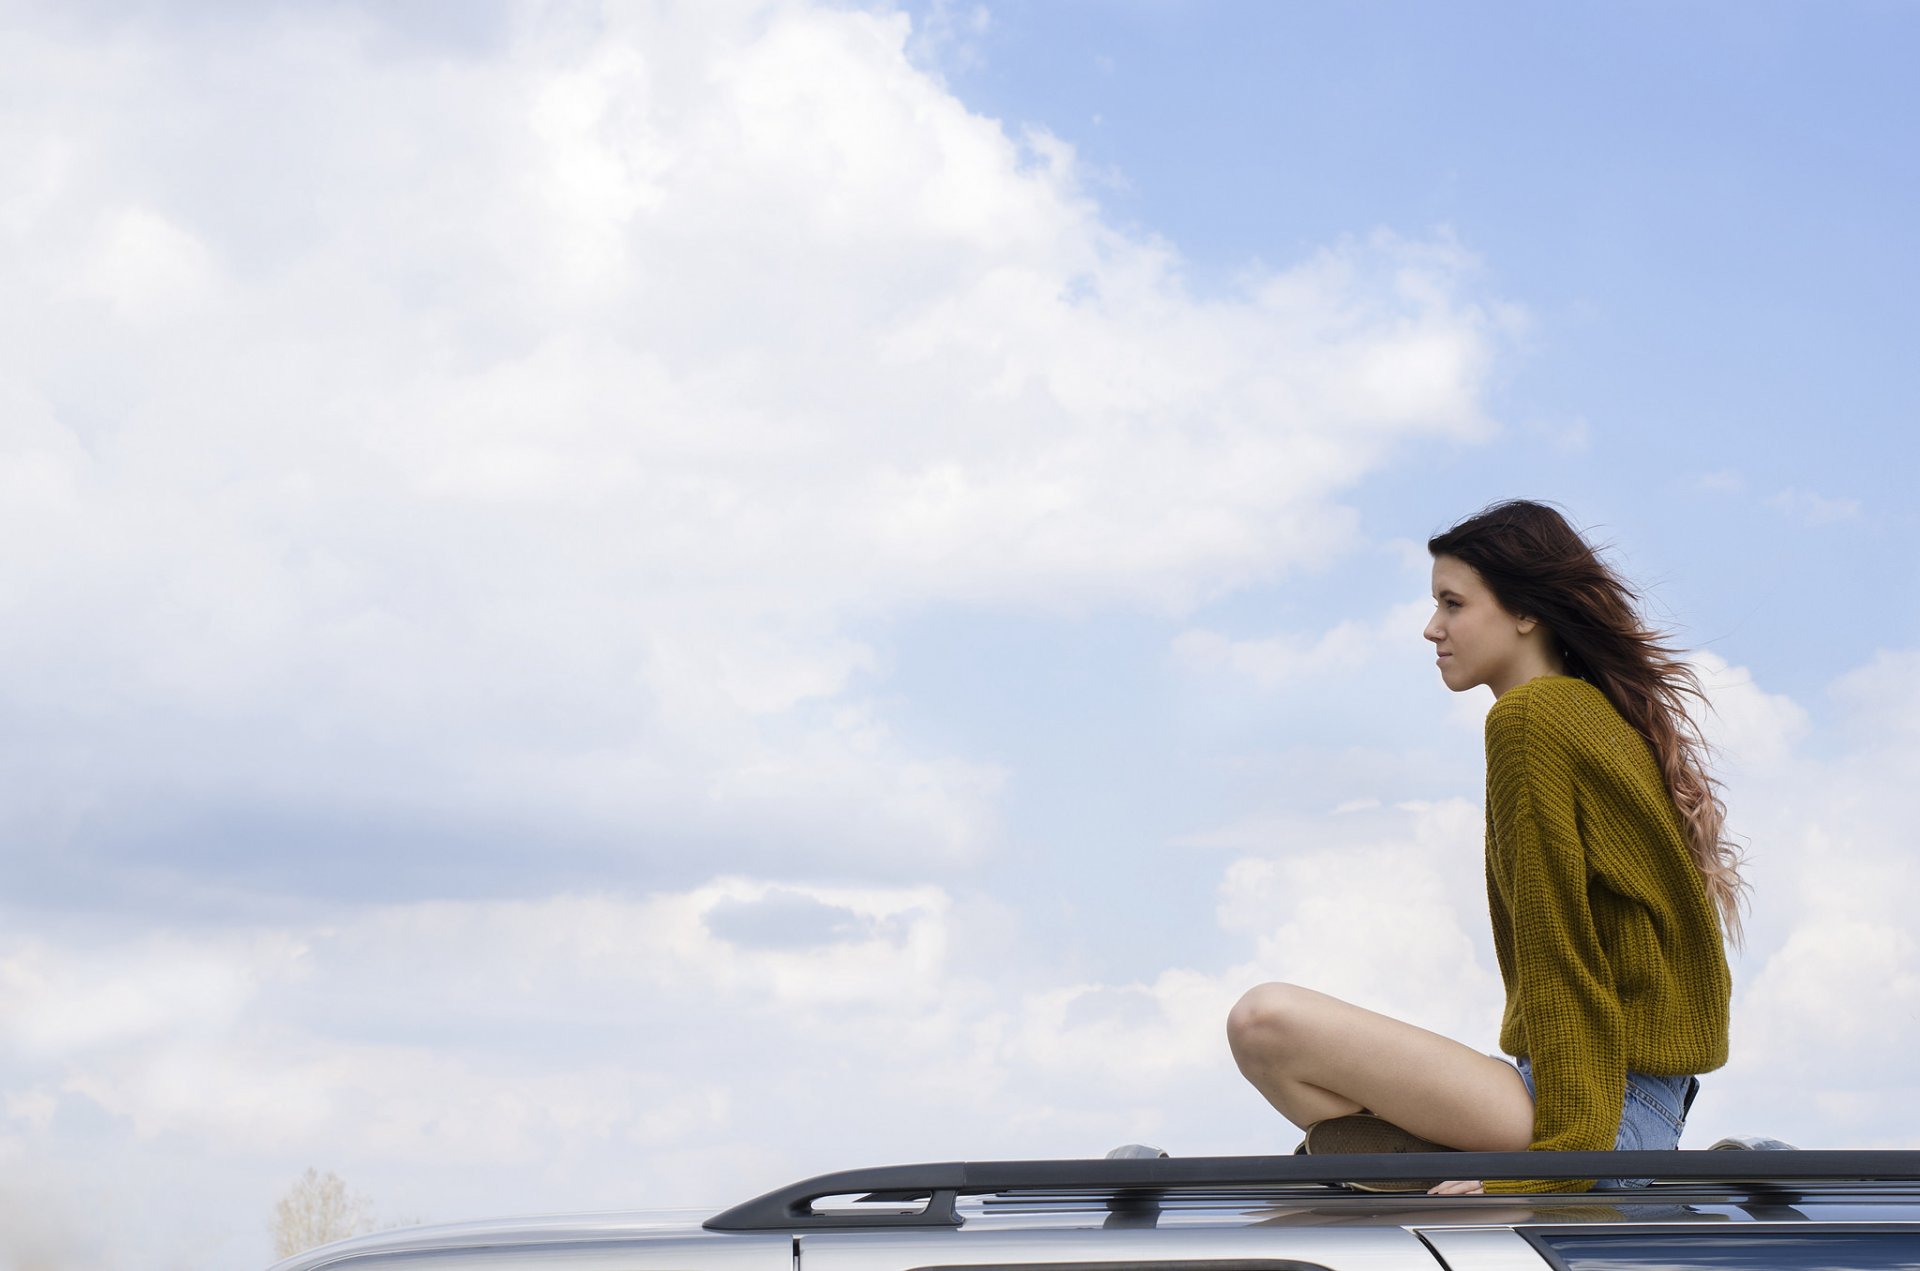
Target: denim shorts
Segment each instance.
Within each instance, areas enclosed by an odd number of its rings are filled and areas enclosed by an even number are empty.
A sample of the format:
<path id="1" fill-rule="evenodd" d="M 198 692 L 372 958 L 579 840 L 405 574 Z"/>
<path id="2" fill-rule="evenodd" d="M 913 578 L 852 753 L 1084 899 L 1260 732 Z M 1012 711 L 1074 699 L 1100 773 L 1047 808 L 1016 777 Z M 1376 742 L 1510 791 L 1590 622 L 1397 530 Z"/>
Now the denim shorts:
<path id="1" fill-rule="evenodd" d="M 1700 1086 L 1697 1078 L 1690 1076 L 1658 1076 L 1628 1072 L 1621 1120 L 1613 1150 L 1643 1151 L 1670 1150 L 1677 1148 L 1690 1106 Z M 1595 1190 L 1646 1186 L 1651 1179 L 1602 1179 L 1595 1183 Z M 1521 1074 L 1530 1095 L 1536 1094 L 1529 1059 L 1511 1061 Z"/>

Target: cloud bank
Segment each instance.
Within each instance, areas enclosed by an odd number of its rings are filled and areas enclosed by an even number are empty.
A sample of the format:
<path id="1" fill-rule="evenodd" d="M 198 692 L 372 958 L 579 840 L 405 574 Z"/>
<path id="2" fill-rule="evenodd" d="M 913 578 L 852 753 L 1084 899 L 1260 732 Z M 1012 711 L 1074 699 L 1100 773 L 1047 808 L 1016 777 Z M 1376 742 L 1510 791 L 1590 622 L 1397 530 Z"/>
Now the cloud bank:
<path id="1" fill-rule="evenodd" d="M 721 1200 L 847 1160 L 1093 1154 L 1122 1141 L 1163 1142 L 1187 1154 L 1287 1150 L 1291 1132 L 1233 1074 L 1220 1033 L 1225 1009 L 1248 984 L 1276 977 L 1311 984 L 1471 1042 L 1493 1045 L 1500 999 L 1479 886 L 1480 809 L 1466 797 L 1441 803 L 1358 804 L 1221 829 L 1192 867 L 1217 871 L 1217 922 L 1234 952 L 1132 981 L 1089 978 L 1036 957 L 1015 912 L 961 881 L 861 887 L 733 876 L 643 895 L 560 894 L 539 899 L 398 901 L 359 906 L 330 920 L 72 940 L 11 936 L 0 954 L 0 1013 L 8 1022 L 3 1161 L 50 1161 L 41 1186 L 81 1159 L 112 1162 L 71 1194 L 117 1185 L 238 1245 L 232 1215 L 266 1214 L 276 1189 L 308 1161 L 322 1158 L 402 1217 Z M 1757 688 L 1739 668 L 1713 668 L 1733 805 L 1754 841 L 1752 946 L 1737 960 L 1734 1063 L 1711 1079 L 1687 1133 L 1693 1146 L 1730 1133 L 1768 1133 L 1810 1146 L 1908 1146 L 1912 1139 L 1884 1114 L 1915 1094 L 1898 1042 L 1913 1021 L 1915 951 L 1901 910 L 1915 880 L 1898 844 L 1907 807 L 1884 791 L 1918 772 L 1906 713 L 1860 691 L 1913 660 L 1893 653 L 1836 685 L 1847 749 L 1827 760 L 1805 753 L 1805 709 Z M 161 1156 L 191 1165 L 154 1173 Z"/>
<path id="2" fill-rule="evenodd" d="M 161 13 L 40 15 L 3 54 L 17 106 L 0 124 L 22 190 L 0 227 L 3 528 L 15 544 L 0 578 L 8 758 L 28 790 L 0 811 L 13 864 L 30 892 L 71 902 L 111 872 L 127 903 L 222 905 L 246 895 L 520 890 L 565 856 L 577 878 L 692 882 L 708 871 L 805 862 L 884 871 L 902 848 L 948 864 L 977 859 L 994 838 L 997 769 L 961 756 L 917 753 L 895 738 L 876 696 L 876 623 L 945 606 L 1079 611 L 1113 604 L 1167 614 L 1340 550 L 1352 533 L 1340 496 L 1412 439 L 1486 437 L 1482 392 L 1500 327 L 1452 243 L 1357 238 L 1213 296 L 1191 293 L 1171 246 L 1104 220 L 1063 142 L 970 113 L 910 57 L 903 14 L 745 1 L 674 9 L 616 3 L 507 6 L 448 33 L 406 27 L 379 6 L 284 6 L 170 22 Z"/>

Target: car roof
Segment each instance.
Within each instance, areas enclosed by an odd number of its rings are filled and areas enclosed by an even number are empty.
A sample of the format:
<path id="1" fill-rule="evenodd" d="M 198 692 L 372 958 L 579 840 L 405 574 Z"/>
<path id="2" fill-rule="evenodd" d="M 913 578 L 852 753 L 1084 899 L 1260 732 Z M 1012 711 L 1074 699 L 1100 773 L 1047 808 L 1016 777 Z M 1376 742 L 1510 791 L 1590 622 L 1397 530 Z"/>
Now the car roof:
<path id="1" fill-rule="evenodd" d="M 1807 1224 L 1893 1225 L 1920 1235 L 1920 1152 L 1797 1151 L 1386 1154 L 1382 1155 L 948 1162 L 848 1170 L 804 1179 L 713 1214 L 641 1212 L 496 1220 L 396 1231 L 340 1242 L 281 1263 L 273 1271 L 365 1271 L 392 1266 L 431 1268 L 549 1265 L 708 1271 L 797 1271 L 800 1250 L 889 1252 L 877 1265 L 926 1268 L 1031 1262 L 1100 1264 L 1231 1260 L 1268 1265 L 1283 1230 L 1294 1266 L 1340 1231 L 1349 1252 L 1357 1240 L 1423 1238 L 1443 1228 L 1629 1229 L 1739 1223 L 1808 1229 Z M 1445 1197 L 1355 1191 L 1349 1183 L 1431 1176 L 1581 1180 L 1600 1176 L 1651 1177 L 1649 1186 L 1597 1192 Z"/>

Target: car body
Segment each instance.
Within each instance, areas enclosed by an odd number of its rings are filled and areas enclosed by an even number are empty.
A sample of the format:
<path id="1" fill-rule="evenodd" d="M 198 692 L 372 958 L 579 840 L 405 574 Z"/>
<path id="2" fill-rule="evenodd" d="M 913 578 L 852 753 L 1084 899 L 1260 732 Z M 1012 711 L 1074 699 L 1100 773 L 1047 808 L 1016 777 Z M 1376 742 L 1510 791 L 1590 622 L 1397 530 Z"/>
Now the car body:
<path id="1" fill-rule="evenodd" d="M 852 1170 L 805 1180 L 709 1216 L 621 1215 L 513 1220 L 396 1231 L 327 1245 L 276 1265 L 273 1271 L 1035 1271 L 1717 1271 L 1798 1267 L 1808 1271 L 1920 1271 L 1920 1152 L 1740 1151 L 1544 1153 L 958 1162 Z M 1438 1197 L 1354 1190 L 1394 1179 L 1445 1177 L 1582 1179 L 1614 1175 L 1653 1178 L 1647 1186 L 1611 1190 Z"/>

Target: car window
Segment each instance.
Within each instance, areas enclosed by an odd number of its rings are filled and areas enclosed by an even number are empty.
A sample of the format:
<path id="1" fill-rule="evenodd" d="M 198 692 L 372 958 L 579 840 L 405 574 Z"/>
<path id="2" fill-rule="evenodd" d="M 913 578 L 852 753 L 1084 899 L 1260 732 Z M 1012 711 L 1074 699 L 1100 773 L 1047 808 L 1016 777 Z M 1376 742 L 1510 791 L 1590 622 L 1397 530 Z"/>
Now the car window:
<path id="1" fill-rule="evenodd" d="M 1633 1233 L 1528 1233 L 1559 1271 L 1920 1271 L 1920 1232 L 1746 1230 L 1742 1231 Z"/>

